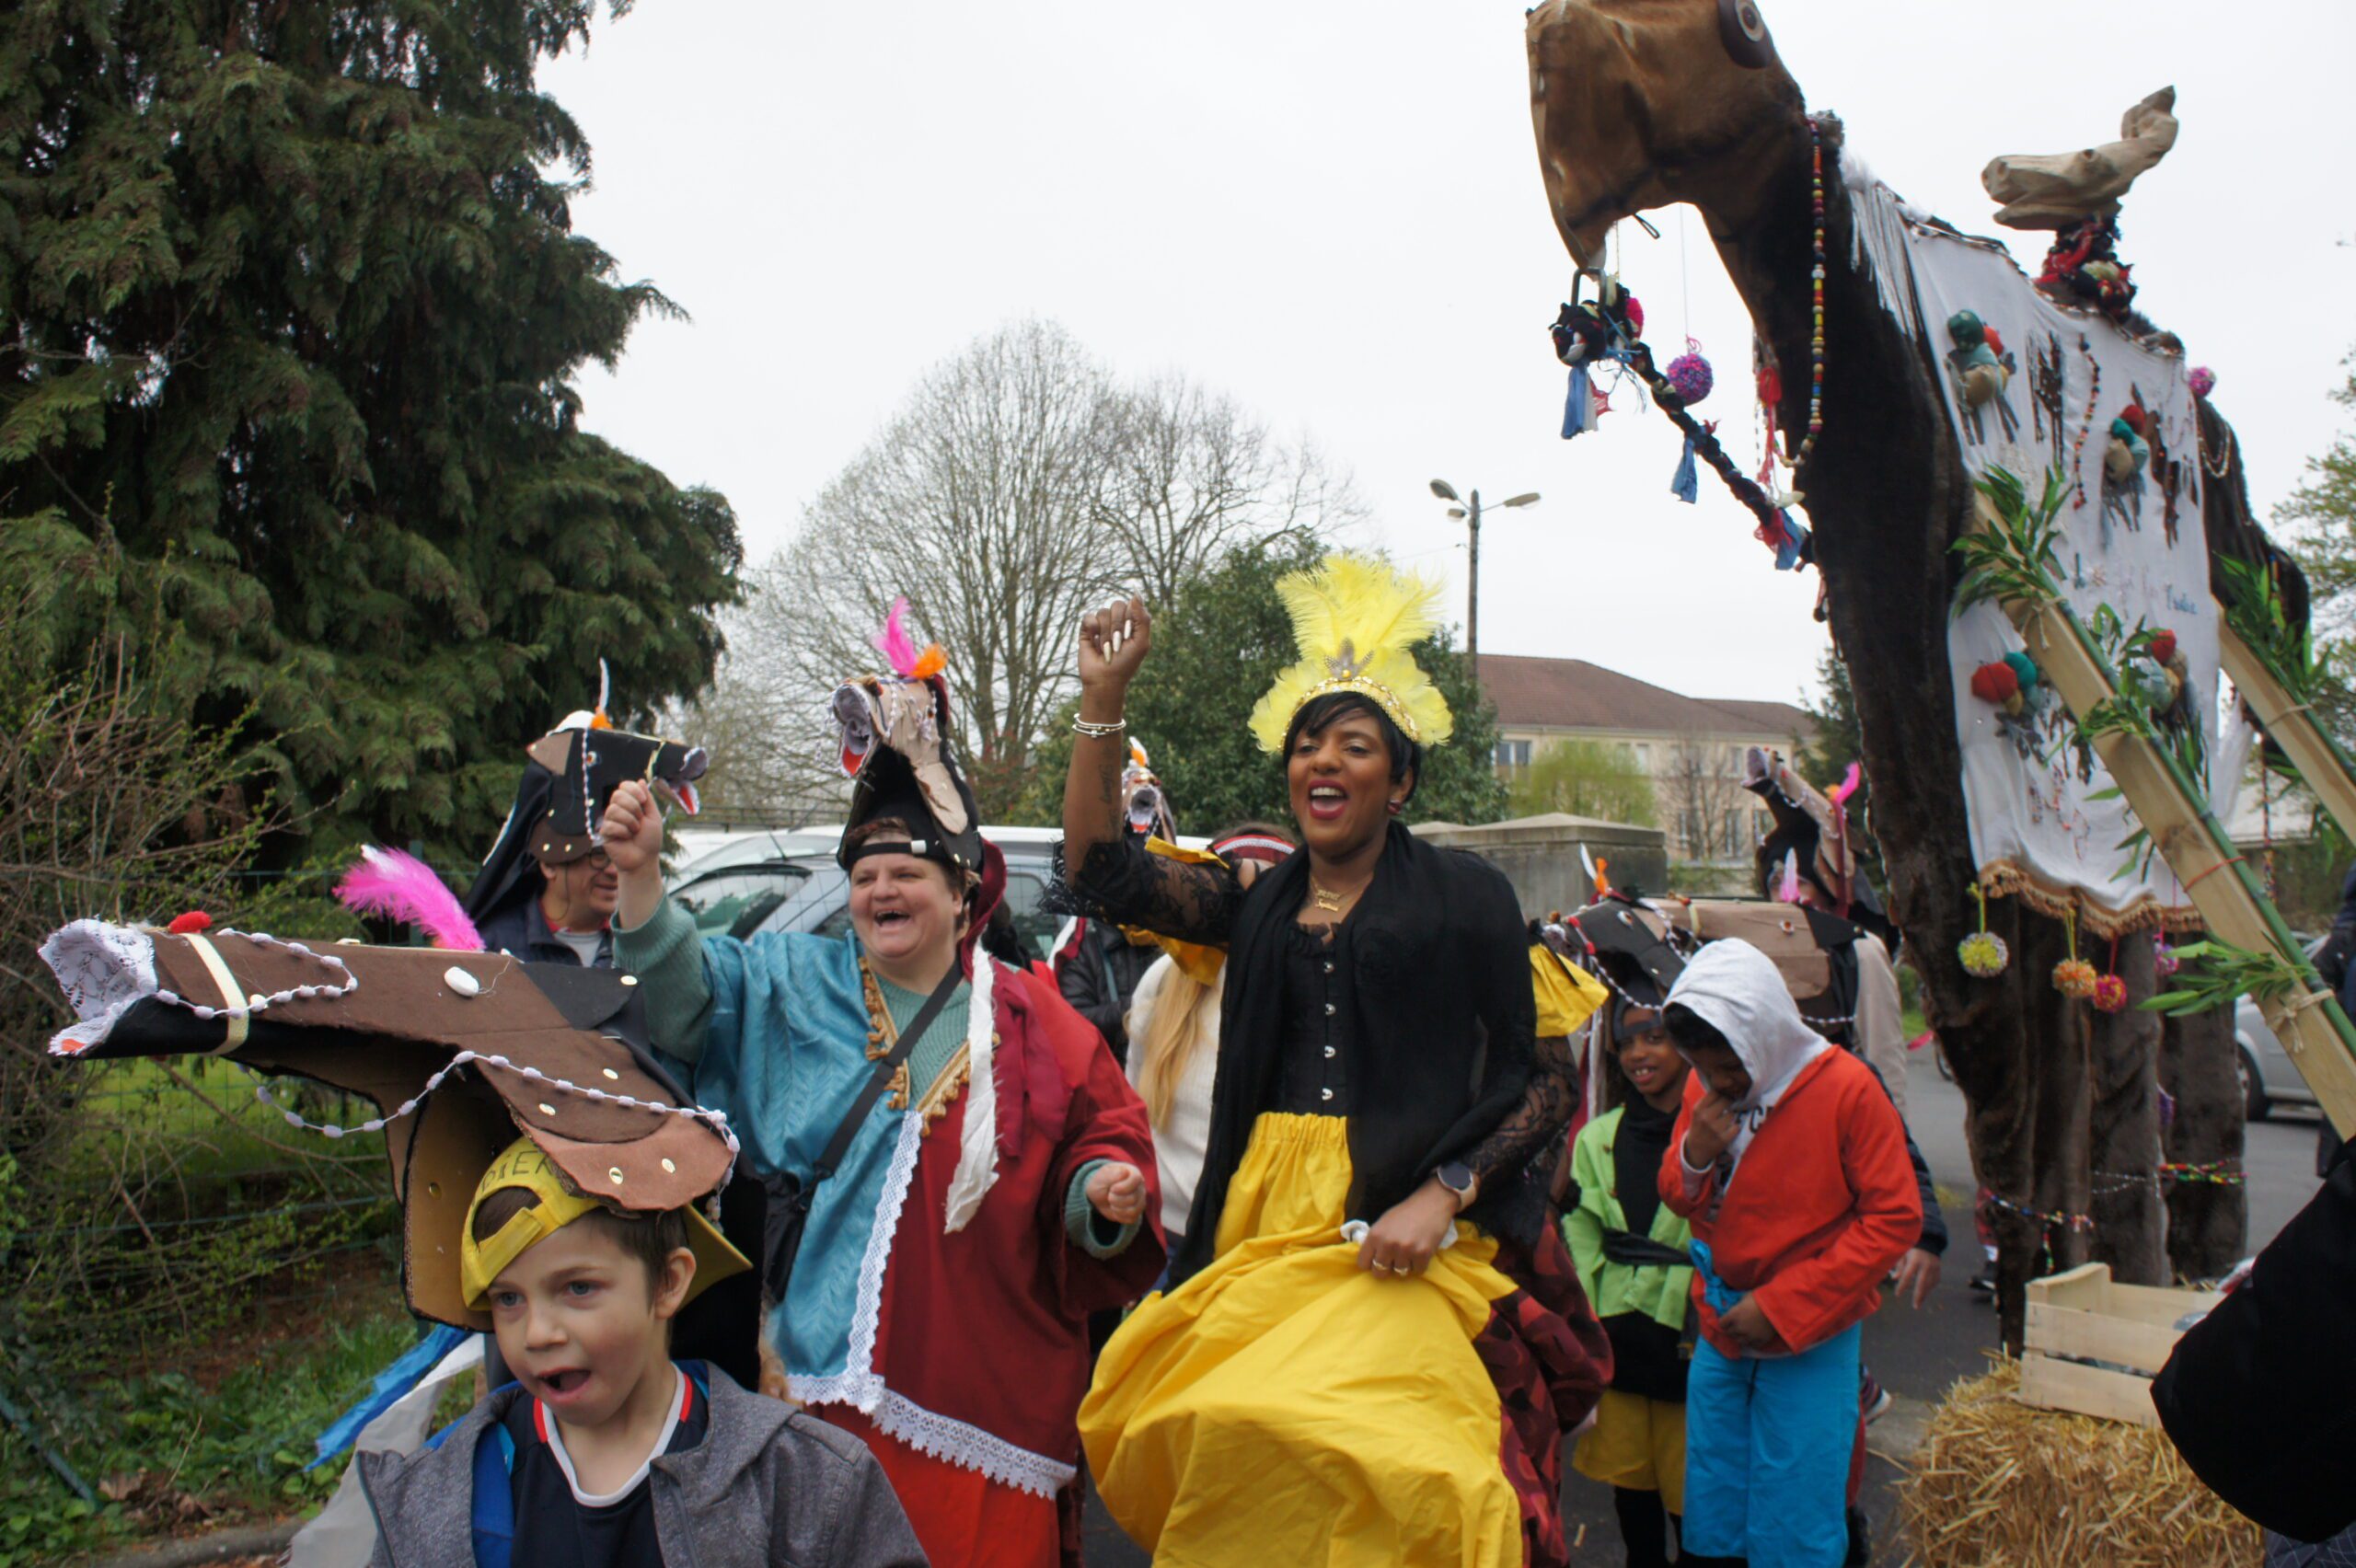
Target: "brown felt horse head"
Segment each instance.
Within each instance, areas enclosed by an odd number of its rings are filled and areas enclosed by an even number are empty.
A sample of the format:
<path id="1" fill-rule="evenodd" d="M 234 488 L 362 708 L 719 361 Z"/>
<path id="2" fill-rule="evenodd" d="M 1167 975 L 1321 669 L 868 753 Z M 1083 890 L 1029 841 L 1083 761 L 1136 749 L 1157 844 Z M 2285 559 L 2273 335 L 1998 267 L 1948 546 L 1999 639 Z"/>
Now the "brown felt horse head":
<path id="1" fill-rule="evenodd" d="M 1533 119 L 1542 175 L 1558 230 L 1579 266 L 1599 266 L 1611 225 L 1643 210 L 1687 201 L 1701 209 L 1715 236 L 1740 227 L 1759 203 L 1804 114 L 1801 91 L 1777 58 L 1755 0 L 1544 0 L 1530 11 L 1526 29 Z"/>

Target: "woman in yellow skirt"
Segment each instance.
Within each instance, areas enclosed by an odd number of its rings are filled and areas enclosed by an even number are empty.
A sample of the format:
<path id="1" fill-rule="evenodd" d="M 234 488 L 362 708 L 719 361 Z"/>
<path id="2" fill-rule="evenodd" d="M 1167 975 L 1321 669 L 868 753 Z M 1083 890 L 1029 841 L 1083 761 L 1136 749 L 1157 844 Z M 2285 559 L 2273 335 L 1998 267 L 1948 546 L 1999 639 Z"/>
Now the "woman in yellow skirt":
<path id="1" fill-rule="evenodd" d="M 1091 912 L 1182 940 L 1228 948 L 1212 1126 L 1193 1213 L 1165 1291 L 1147 1298 L 1105 1347 L 1079 1423 L 1107 1509 L 1166 1568 L 1235 1568 L 1276 1562 L 1461 1565 L 1481 1568 L 1565 1561 L 1557 1503 L 1559 1436 L 1593 1408 L 1610 1356 L 1544 1205 L 1545 1179 L 1577 1092 L 1566 1048 L 1537 1048 L 1527 937 L 1510 885 L 1484 860 L 1425 846 L 1399 824 L 1424 753 L 1451 728 L 1447 706 L 1405 650 L 1430 630 L 1430 588 L 1376 563 L 1341 557 L 1279 582 L 1303 655 L 1258 706 L 1252 726 L 1264 747 L 1282 757 L 1303 849 L 1249 882 L 1227 868 L 1152 854 L 1117 818 L 1123 702 L 1150 642 L 1150 616 L 1133 600 L 1087 618 L 1079 652 L 1082 695 L 1064 812 L 1068 892 Z"/>

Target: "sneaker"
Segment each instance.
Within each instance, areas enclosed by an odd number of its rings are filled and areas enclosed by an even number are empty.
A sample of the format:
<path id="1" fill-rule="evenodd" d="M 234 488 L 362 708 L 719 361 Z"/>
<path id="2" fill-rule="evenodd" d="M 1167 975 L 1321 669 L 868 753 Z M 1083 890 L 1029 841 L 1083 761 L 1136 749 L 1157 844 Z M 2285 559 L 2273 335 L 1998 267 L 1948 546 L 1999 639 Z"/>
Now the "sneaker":
<path id="1" fill-rule="evenodd" d="M 1863 1375 L 1861 1388 L 1861 1411 L 1864 1424 L 1870 1426 L 1891 1408 L 1893 1398 L 1868 1369 Z"/>
<path id="2" fill-rule="evenodd" d="M 1994 1265 L 1991 1262 L 1968 1282 L 1968 1287 L 1973 1294 L 1986 1297 L 1992 1299 L 1996 1296 L 1997 1288 Z"/>

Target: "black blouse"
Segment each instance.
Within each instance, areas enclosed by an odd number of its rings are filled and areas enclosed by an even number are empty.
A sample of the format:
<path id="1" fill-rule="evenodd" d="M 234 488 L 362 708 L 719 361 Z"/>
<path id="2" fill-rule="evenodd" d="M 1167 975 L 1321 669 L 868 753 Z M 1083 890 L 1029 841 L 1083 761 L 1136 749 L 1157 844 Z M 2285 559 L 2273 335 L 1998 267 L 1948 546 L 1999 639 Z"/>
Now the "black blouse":
<path id="1" fill-rule="evenodd" d="M 1294 924 L 1287 940 L 1284 1013 L 1285 1026 L 1276 1110 L 1289 1113 L 1345 1116 L 1349 1108 L 1346 1066 L 1342 1046 L 1341 991 L 1344 985 L 1342 926 L 1314 928 Z"/>

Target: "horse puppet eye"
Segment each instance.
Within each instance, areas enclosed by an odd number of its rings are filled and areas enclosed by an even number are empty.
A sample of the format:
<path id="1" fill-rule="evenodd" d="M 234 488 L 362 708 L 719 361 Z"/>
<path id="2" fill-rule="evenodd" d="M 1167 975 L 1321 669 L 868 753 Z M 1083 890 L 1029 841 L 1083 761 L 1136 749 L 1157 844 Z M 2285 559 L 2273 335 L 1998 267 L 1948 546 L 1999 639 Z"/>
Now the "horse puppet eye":
<path id="1" fill-rule="evenodd" d="M 1717 16 L 1721 41 L 1731 60 L 1746 69 L 1762 69 L 1773 61 L 1774 52 L 1771 37 L 1756 0 L 1718 0 Z"/>

